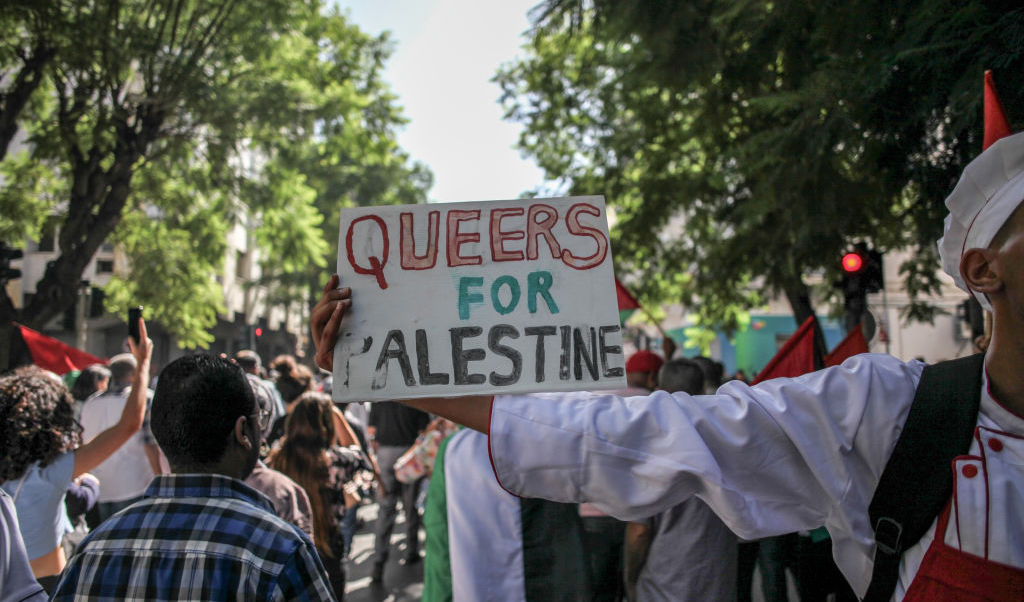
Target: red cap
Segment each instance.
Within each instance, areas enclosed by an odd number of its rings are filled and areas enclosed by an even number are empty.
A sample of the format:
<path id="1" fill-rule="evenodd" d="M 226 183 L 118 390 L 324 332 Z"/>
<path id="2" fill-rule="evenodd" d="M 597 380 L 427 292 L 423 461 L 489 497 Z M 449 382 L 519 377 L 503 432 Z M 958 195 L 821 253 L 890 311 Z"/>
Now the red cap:
<path id="1" fill-rule="evenodd" d="M 665 361 L 659 355 L 647 350 L 640 350 L 634 354 L 627 360 L 625 368 L 626 372 L 655 372 L 659 370 Z"/>

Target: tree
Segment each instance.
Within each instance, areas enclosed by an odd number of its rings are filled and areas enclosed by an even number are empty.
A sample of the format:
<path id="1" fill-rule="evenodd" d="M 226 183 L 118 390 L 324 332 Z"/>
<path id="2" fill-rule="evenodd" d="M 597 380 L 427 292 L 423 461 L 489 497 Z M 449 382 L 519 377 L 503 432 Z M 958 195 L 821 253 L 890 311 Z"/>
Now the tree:
<path id="1" fill-rule="evenodd" d="M 620 270 L 637 276 L 638 288 L 647 303 L 673 298 L 696 310 L 702 324 L 735 328 L 742 307 L 753 307 L 766 295 L 785 294 L 799 322 L 814 312 L 805 275 L 824 272 L 832 282 L 841 251 L 856 240 L 866 240 L 881 249 L 913 248 L 912 258 L 902 268 L 908 291 L 918 299 L 909 310 L 911 318 L 931 319 L 935 310 L 919 297 L 937 290 L 935 241 L 941 234 L 944 200 L 966 163 L 980 151 L 982 71 L 995 68 L 1009 115 L 1024 115 L 1023 71 L 1024 12 L 1007 2 L 885 2 L 866 0 L 845 3 L 759 2 L 748 0 L 706 0 L 686 3 L 549 0 L 537 18 L 524 59 L 506 66 L 497 74 L 509 118 L 526 125 L 519 144 L 553 177 L 565 177 L 574 193 L 604 193 L 616 210 L 616 261 Z M 672 239 L 657 236 L 672 219 L 684 222 L 683 235 Z"/>
<path id="2" fill-rule="evenodd" d="M 49 53 L 27 102 L 15 102 L 16 85 L 7 86 L 0 107 L 0 126 L 13 119 L 28 136 L 28 150 L 7 157 L 0 167 L 0 239 L 19 242 L 27 234 L 38 239 L 48 216 L 58 217 L 60 255 L 47 269 L 31 300 L 18 312 L 5 294 L 0 299 L 0 323 L 18 320 L 38 328 L 73 304 L 80 275 L 100 245 L 109 240 L 122 245 L 133 269 L 116 277 L 107 288 L 109 308 L 142 302 L 186 347 L 204 346 L 223 303 L 216 279 L 224 259 L 227 229 L 239 221 L 254 228 L 270 274 L 285 282 L 287 274 L 325 266 L 324 208 L 389 199 L 422 200 L 430 178 L 395 145 L 394 128 L 403 121 L 394 97 L 378 76 L 391 48 L 386 37 L 368 37 L 335 9 L 327 11 L 319 1 L 94 0 L 86 2 L 51 2 L 17 4 L 0 16 L 16 35 L 4 35 L 0 57 L 3 81 L 26 79 L 33 56 Z M 380 197 L 372 199 L 361 193 L 362 180 L 375 180 Z"/>

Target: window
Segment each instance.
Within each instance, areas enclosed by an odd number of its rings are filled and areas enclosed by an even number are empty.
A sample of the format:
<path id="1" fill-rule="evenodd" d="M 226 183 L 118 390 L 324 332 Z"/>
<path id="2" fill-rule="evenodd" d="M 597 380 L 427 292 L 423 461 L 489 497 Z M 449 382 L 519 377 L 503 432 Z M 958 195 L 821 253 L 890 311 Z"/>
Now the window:
<path id="1" fill-rule="evenodd" d="M 46 221 L 43 227 L 41 237 L 38 244 L 38 251 L 43 252 L 54 252 L 56 249 L 56 238 L 58 234 L 58 228 L 60 221 L 56 216 L 51 216 Z"/>
<path id="2" fill-rule="evenodd" d="M 113 273 L 114 269 L 114 261 L 111 259 L 102 259 L 96 261 L 96 270 L 98 274 L 109 274 Z"/>
<path id="3" fill-rule="evenodd" d="M 235 274 L 236 278 L 245 280 L 246 276 L 248 259 L 247 253 L 240 251 L 236 251 L 236 257 Z"/>

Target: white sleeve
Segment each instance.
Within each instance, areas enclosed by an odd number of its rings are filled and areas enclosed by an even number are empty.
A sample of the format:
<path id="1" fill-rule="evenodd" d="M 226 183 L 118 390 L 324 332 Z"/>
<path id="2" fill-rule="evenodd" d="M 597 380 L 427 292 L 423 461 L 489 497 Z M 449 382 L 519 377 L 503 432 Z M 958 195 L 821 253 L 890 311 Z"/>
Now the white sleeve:
<path id="1" fill-rule="evenodd" d="M 890 356 L 869 354 L 853 357 L 840 366 L 792 379 L 776 379 L 750 387 L 738 381 L 727 383 L 714 395 L 695 396 L 657 392 L 649 396 L 624 398 L 600 393 L 581 393 L 496 397 L 490 425 L 490 450 L 494 471 L 503 487 L 518 495 L 567 502 L 592 502 L 605 512 L 624 520 L 639 520 L 664 510 L 693 495 L 705 501 L 741 538 L 752 539 L 827 525 L 834 539 L 853 533 L 862 538 L 871 495 L 905 421 L 924 363 L 904 363 Z"/>

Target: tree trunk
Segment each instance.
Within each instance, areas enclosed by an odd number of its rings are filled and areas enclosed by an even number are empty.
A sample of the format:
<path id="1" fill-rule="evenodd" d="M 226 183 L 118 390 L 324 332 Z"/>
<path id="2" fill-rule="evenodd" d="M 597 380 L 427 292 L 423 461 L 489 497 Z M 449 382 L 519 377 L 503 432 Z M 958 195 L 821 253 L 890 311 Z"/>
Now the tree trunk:
<path id="1" fill-rule="evenodd" d="M 43 72 L 46 65 L 54 55 L 54 51 L 43 42 L 38 42 L 18 72 L 8 90 L 0 95 L 0 160 L 4 159 L 10 143 L 18 131 L 18 117 L 32 95 L 40 85 L 43 79 Z"/>
<path id="2" fill-rule="evenodd" d="M 806 319 L 815 315 L 811 302 L 809 289 L 801 278 L 797 277 L 786 283 L 783 288 L 792 311 L 798 325 L 802 324 Z M 824 358 L 826 351 L 825 341 L 820 326 L 816 322 L 814 330 L 814 359 L 815 369 L 820 369 L 824 367 Z"/>
<path id="3" fill-rule="evenodd" d="M 5 289 L 0 296 L 0 373 L 6 371 L 10 365 L 10 344 L 14 329 L 13 322 L 19 318 L 18 313 L 13 304 Z"/>
<path id="4" fill-rule="evenodd" d="M 101 169 L 99 153 L 94 149 L 86 155 L 78 155 L 72 158 L 72 182 L 68 214 L 62 227 L 59 239 L 60 256 L 48 265 L 42 279 L 36 284 L 36 294 L 22 312 L 22 318 L 28 327 L 39 328 L 73 305 L 78 297 L 78 289 L 81 276 L 98 249 L 107 239 L 121 221 L 129 193 L 136 162 L 144 156 L 151 142 L 156 138 L 163 120 L 163 114 L 158 111 L 146 111 L 137 130 L 122 120 L 116 124 L 117 135 L 112 164 L 107 170 Z"/>

